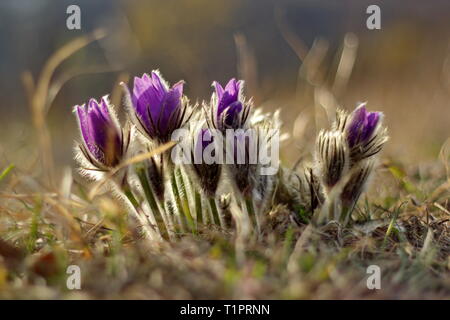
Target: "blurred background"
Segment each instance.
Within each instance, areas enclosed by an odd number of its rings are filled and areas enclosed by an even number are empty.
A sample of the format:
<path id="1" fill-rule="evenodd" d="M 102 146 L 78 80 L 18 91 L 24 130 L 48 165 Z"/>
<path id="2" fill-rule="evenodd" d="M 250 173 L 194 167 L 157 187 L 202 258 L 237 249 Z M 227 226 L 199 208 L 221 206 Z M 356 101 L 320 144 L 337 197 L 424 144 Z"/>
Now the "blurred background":
<path id="1" fill-rule="evenodd" d="M 367 101 L 369 109 L 384 111 L 391 138 L 384 155 L 412 164 L 435 160 L 442 145 L 450 135 L 450 2 L 446 0 L 373 1 L 359 0 L 324 1 L 318 0 L 165 0 L 79 0 L 1 0 L 0 7 L 0 163 L 26 163 L 36 161 L 38 141 L 30 105 L 30 93 L 37 84 L 42 71 L 49 58 L 63 46 L 100 28 L 106 32 L 106 36 L 89 44 L 66 59 L 55 71 L 49 90 L 50 98 L 45 115 L 54 161 L 59 167 L 71 165 L 74 140 L 78 138 L 75 118 L 72 113 L 72 106 L 112 92 L 117 98 L 117 83 L 158 68 L 171 84 L 183 78 L 187 83 L 185 93 L 195 102 L 209 99 L 213 79 L 223 83 L 232 77 L 245 78 L 247 96 L 254 96 L 256 104 L 268 111 L 282 108 L 283 130 L 294 136 L 283 149 L 283 158 L 290 165 L 297 159 L 310 153 L 316 130 L 326 124 L 326 114 L 338 105 L 350 111 L 360 102 Z M 74 3 L 81 8 L 81 30 L 68 30 L 66 26 L 66 8 Z M 376 3 L 381 9 L 381 30 L 368 30 L 366 7 Z"/>

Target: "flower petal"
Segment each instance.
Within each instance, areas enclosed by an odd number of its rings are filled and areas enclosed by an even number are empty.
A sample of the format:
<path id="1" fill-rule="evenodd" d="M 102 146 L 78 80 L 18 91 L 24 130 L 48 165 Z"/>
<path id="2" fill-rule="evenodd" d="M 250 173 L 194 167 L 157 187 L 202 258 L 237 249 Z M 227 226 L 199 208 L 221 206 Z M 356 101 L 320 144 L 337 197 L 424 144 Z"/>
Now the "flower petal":
<path id="1" fill-rule="evenodd" d="M 90 99 L 87 105 L 80 106 L 76 106 L 77 115 L 78 115 L 81 132 L 87 151 L 99 162 L 107 166 L 114 166 L 120 159 L 122 155 L 122 137 L 120 131 L 115 122 L 113 122 L 111 117 L 108 103 L 105 96 L 100 103 L 94 99 Z"/>
<path id="2" fill-rule="evenodd" d="M 213 83 L 218 101 L 220 101 L 222 99 L 224 92 L 224 90 L 222 86 L 216 81 L 213 82 Z"/>
<path id="3" fill-rule="evenodd" d="M 238 92 L 239 94 L 239 89 L 238 84 L 235 78 L 232 78 L 227 84 L 225 88 L 225 91 L 230 95 L 237 98 Z"/>
<path id="4" fill-rule="evenodd" d="M 376 128 L 380 118 L 380 114 L 377 112 L 371 112 L 367 117 L 367 123 L 361 135 L 361 139 L 364 141 L 369 140 L 372 136 Z"/>
<path id="5" fill-rule="evenodd" d="M 163 94 L 167 92 L 168 90 L 167 86 L 165 84 L 161 78 L 161 77 L 157 71 L 152 71 L 152 77 L 153 85 L 155 88 L 157 92 L 161 93 L 161 99 L 163 95 Z"/>
<path id="6" fill-rule="evenodd" d="M 87 146 L 87 142 L 91 140 L 89 132 L 89 125 L 87 119 L 86 105 L 81 106 L 77 105 L 75 107 L 79 122 L 80 130 L 81 130 L 82 138 Z"/>
<path id="7" fill-rule="evenodd" d="M 183 87 L 183 83 L 179 83 L 167 92 L 167 93 L 164 97 L 161 108 L 160 112 L 155 120 L 158 124 L 159 129 L 163 135 L 169 134 L 168 130 L 169 124 L 173 121 L 172 116 L 180 107 L 181 103 L 181 99 Z"/>
<path id="8" fill-rule="evenodd" d="M 353 113 L 352 116 L 351 121 L 348 128 L 348 140 L 350 147 L 352 147 L 357 144 L 360 138 L 361 132 L 362 129 L 366 126 L 367 122 L 367 111 L 364 104 L 363 104 L 357 108 Z"/>

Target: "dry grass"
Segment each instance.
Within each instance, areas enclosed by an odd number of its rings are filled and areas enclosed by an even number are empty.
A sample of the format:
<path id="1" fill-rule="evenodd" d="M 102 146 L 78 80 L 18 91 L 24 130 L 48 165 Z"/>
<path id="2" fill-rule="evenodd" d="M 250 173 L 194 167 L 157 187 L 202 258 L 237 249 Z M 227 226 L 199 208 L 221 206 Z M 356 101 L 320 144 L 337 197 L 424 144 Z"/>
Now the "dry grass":
<path id="1" fill-rule="evenodd" d="M 72 185 L 73 193 L 44 191 L 37 181 L 15 169 L 2 177 L 0 247 L 0 298 L 86 298 L 213 299 L 226 298 L 241 299 L 408 298 L 450 298 L 450 223 L 449 182 L 445 178 L 445 168 L 439 164 L 419 173 L 414 170 L 405 172 L 397 165 L 386 163 L 379 170 L 378 179 L 389 183 L 389 196 L 381 197 L 371 194 L 361 201 L 357 210 L 362 220 L 351 228 L 342 230 L 332 224 L 319 228 L 302 223 L 294 223 L 293 214 L 284 204 L 276 204 L 268 214 L 268 222 L 259 241 L 249 241 L 243 250 L 237 247 L 233 234 L 226 234 L 213 230 L 203 230 L 199 236 L 183 235 L 179 241 L 163 244 L 155 248 L 147 247 L 145 243 L 128 223 L 123 209 L 106 194 L 96 197 L 92 202 L 87 198 L 88 189 L 76 184 Z M 71 291 L 66 288 L 66 267 L 71 264 L 79 265 L 82 271 L 82 291 Z M 368 290 L 366 286 L 366 267 L 372 264 L 380 265 L 382 272 L 382 290 Z"/>

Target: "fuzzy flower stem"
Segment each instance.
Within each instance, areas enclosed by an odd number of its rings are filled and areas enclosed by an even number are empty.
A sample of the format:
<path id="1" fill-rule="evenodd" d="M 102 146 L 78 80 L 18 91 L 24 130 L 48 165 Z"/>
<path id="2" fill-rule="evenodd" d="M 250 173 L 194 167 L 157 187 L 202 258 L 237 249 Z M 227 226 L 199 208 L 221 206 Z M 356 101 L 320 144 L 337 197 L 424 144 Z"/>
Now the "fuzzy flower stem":
<path id="1" fill-rule="evenodd" d="M 182 168 L 177 168 L 175 173 L 176 181 L 179 190 L 180 198 L 179 196 L 181 203 L 183 212 L 187 219 L 187 222 L 192 231 L 196 230 L 195 229 L 195 225 L 194 220 L 191 213 L 186 185 L 181 169 Z"/>
<path id="2" fill-rule="evenodd" d="M 175 212 L 177 212 L 181 230 L 183 232 L 185 231 L 185 227 L 186 225 L 190 226 L 190 224 L 185 220 L 187 220 L 187 216 L 184 212 L 184 211 L 179 191 L 176 180 L 176 175 L 175 170 L 173 167 L 170 174 L 170 180 L 171 188 L 173 199 L 173 208 Z"/>
<path id="3" fill-rule="evenodd" d="M 168 212 L 164 201 L 160 201 L 159 199 L 155 198 L 160 214 L 161 213 L 163 221 L 165 224 L 168 231 L 168 236 L 171 241 L 175 240 L 175 229 L 172 217 Z"/>
<path id="4" fill-rule="evenodd" d="M 214 197 L 210 197 L 208 200 L 209 204 L 213 217 L 213 223 L 218 224 L 216 225 L 221 225 L 221 221 L 219 215 L 218 209 L 216 204 L 215 199 Z"/>
<path id="5" fill-rule="evenodd" d="M 184 228 L 182 224 L 181 223 L 180 217 L 178 209 L 174 204 L 174 202 L 170 200 L 166 200 L 163 205 L 164 207 L 164 211 L 166 212 L 170 226 L 170 233 L 174 239 L 176 235 L 176 234 L 180 232 L 184 232 Z M 172 217 L 174 217 L 174 215 L 177 219 L 178 221 L 177 225 L 174 221 Z"/>
<path id="6" fill-rule="evenodd" d="M 161 232 L 158 225 L 157 225 L 155 217 L 154 218 L 153 212 L 147 214 L 143 211 L 146 211 L 142 205 L 142 203 L 139 203 L 138 199 L 132 189 L 127 182 L 122 188 L 123 188 L 124 192 L 124 194 L 131 203 L 138 213 L 139 215 L 139 220 L 143 221 L 145 225 L 148 225 L 153 231 L 157 233 L 160 238 L 161 238 Z M 149 215 L 153 215 L 152 216 L 154 223 L 152 221 L 149 217 Z"/>
<path id="7" fill-rule="evenodd" d="M 255 210 L 254 205 L 252 198 L 248 197 L 243 201 L 245 201 L 245 205 L 249 216 L 253 226 L 256 226 L 258 234 L 260 233 L 260 223 Z"/>
<path id="8" fill-rule="evenodd" d="M 133 213 L 138 222 L 140 223 L 143 231 L 152 241 L 155 237 L 155 232 L 157 237 L 161 239 L 161 235 L 158 229 L 153 228 L 150 224 L 150 221 L 146 217 L 139 203 L 130 188 L 126 183 L 122 188 L 116 188 L 118 193 L 125 199 L 129 201 L 129 205 L 133 208 Z"/>
<path id="9" fill-rule="evenodd" d="M 124 194 L 126 197 L 135 208 L 139 207 L 139 206 L 138 202 L 133 194 L 129 188 L 124 188 Z"/>
<path id="10" fill-rule="evenodd" d="M 224 216 L 222 214 L 222 210 L 220 210 L 221 205 L 220 207 L 219 199 L 216 196 L 215 199 L 215 205 L 218 212 L 219 222 L 220 222 L 220 226 L 224 229 L 226 228 L 226 224 L 224 218 Z"/>
<path id="11" fill-rule="evenodd" d="M 167 222 L 164 216 L 160 211 L 152 190 L 149 183 L 144 170 L 143 168 L 139 168 L 136 173 L 142 186 L 147 200 L 154 215 L 156 215 L 157 219 L 155 219 L 157 222 L 162 220 L 165 229 L 163 232 L 164 234 L 165 232 L 170 239 L 170 234 L 169 229 L 167 225 Z"/>
<path id="12" fill-rule="evenodd" d="M 248 238 L 246 237 L 250 234 L 251 228 L 251 223 L 250 216 L 246 202 L 244 197 L 241 193 L 236 190 L 234 194 L 235 195 L 236 203 L 239 209 L 242 214 L 235 216 L 235 220 L 237 225 L 237 232 L 239 237 Z"/>
<path id="13" fill-rule="evenodd" d="M 203 219 L 202 206 L 202 201 L 200 193 L 197 191 L 195 191 L 195 204 L 196 212 L 197 228 L 197 232 L 199 228 L 203 223 Z"/>

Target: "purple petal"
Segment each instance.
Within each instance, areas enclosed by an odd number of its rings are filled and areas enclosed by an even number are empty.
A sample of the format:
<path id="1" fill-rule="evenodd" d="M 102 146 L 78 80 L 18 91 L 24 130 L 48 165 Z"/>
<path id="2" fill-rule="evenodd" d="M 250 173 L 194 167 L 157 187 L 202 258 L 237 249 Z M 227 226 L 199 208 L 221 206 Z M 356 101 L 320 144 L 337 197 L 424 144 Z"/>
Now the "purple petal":
<path id="1" fill-rule="evenodd" d="M 361 135 L 361 140 L 365 141 L 369 140 L 372 136 L 376 128 L 380 118 L 380 114 L 377 112 L 370 112 L 367 118 L 367 123 Z"/>
<path id="2" fill-rule="evenodd" d="M 183 93 L 184 81 L 180 81 L 178 82 L 172 86 L 172 90 L 174 90 L 178 92 L 180 97 L 181 97 Z"/>
<path id="3" fill-rule="evenodd" d="M 157 123 L 159 129 L 164 135 L 169 133 L 167 131 L 170 122 L 175 120 L 172 116 L 180 107 L 183 88 L 183 83 L 178 83 L 171 89 L 167 93 L 164 98 L 157 118 L 154 119 L 155 123 Z"/>
<path id="4" fill-rule="evenodd" d="M 225 88 L 225 91 L 229 93 L 228 94 L 234 97 L 238 98 L 239 91 L 240 89 L 241 81 L 236 81 L 235 77 L 234 79 L 233 77 L 227 84 Z"/>
<path id="5" fill-rule="evenodd" d="M 112 124 L 109 118 L 109 113 L 106 118 L 105 115 L 101 112 L 101 108 L 96 100 L 91 99 L 89 103 L 88 114 L 88 120 L 91 139 L 89 142 L 93 145 L 90 146 L 91 150 L 94 154 L 105 150 L 108 142 L 108 127 Z"/>
<path id="6" fill-rule="evenodd" d="M 169 89 L 163 79 L 157 71 L 152 71 L 150 76 L 146 73 L 140 78 L 136 77 L 134 82 L 133 93 L 131 100 L 133 105 L 136 116 L 144 128 L 148 135 L 152 138 L 157 138 L 161 140 L 166 140 L 169 134 L 168 129 L 172 130 L 173 125 L 177 124 L 176 112 L 178 112 L 181 105 L 181 99 L 183 95 L 183 81 L 179 82 Z"/>
<path id="7" fill-rule="evenodd" d="M 158 83 L 155 87 L 154 83 L 153 78 L 150 78 L 147 74 L 143 74 L 142 78 L 135 77 L 132 101 L 137 115 L 140 119 L 143 125 L 148 132 L 151 133 L 154 131 L 150 117 L 151 116 L 153 120 L 158 119 L 159 114 L 161 107 L 165 94 L 164 89 Z"/>
<path id="8" fill-rule="evenodd" d="M 216 93 L 218 101 L 220 101 L 222 99 L 224 91 L 223 87 L 216 81 L 215 82 L 214 80 L 213 85 L 215 88 Z"/>
<path id="9" fill-rule="evenodd" d="M 237 101 L 235 102 L 234 102 L 226 108 L 225 112 L 223 114 L 224 117 L 226 117 L 225 120 L 225 124 L 230 127 L 234 125 L 235 120 L 238 116 L 241 111 L 242 111 L 243 107 L 241 102 Z"/>
<path id="10" fill-rule="evenodd" d="M 160 76 L 159 76 L 158 72 L 154 71 L 152 71 L 152 75 L 153 85 L 158 92 L 163 93 L 167 92 L 168 91 L 166 86 L 163 83 Z"/>
<path id="11" fill-rule="evenodd" d="M 348 140 L 349 144 L 351 147 L 355 145 L 359 140 L 361 133 L 361 131 L 365 126 L 367 122 L 367 111 L 364 105 L 362 105 L 359 107 L 353 112 L 352 119 L 349 125 L 348 130 Z"/>
<path id="12" fill-rule="evenodd" d="M 82 135 L 82 137 L 86 144 L 87 146 L 87 142 L 91 140 L 89 132 L 89 127 L 87 119 L 87 111 L 86 113 L 85 105 L 81 106 L 75 106 L 79 122 L 80 128 Z"/>
<path id="13" fill-rule="evenodd" d="M 241 82 L 242 81 L 237 81 L 233 77 L 227 84 L 218 102 L 217 113 L 217 119 L 219 119 L 222 113 L 232 104 L 238 101 L 239 97 L 239 93 Z"/>
<path id="14" fill-rule="evenodd" d="M 94 99 L 90 99 L 87 105 L 80 106 L 76 106 L 77 115 L 79 119 L 80 127 L 85 146 L 91 155 L 98 161 L 108 166 L 112 166 L 116 164 L 122 155 L 122 137 L 115 123 L 112 121 L 106 97 L 103 97 L 100 103 Z"/>
<path id="15" fill-rule="evenodd" d="M 109 119 L 107 120 L 111 121 L 110 112 L 108 108 L 107 96 L 103 96 L 100 102 L 100 111 L 105 119 Z"/>
<path id="16" fill-rule="evenodd" d="M 362 104 L 352 113 L 351 120 L 347 128 L 347 140 L 350 147 L 363 143 L 367 143 L 372 137 L 377 128 L 380 121 L 381 116 L 381 112 L 368 112 L 366 108 L 365 109 L 365 104 Z"/>

